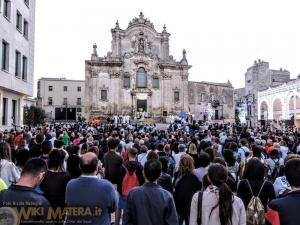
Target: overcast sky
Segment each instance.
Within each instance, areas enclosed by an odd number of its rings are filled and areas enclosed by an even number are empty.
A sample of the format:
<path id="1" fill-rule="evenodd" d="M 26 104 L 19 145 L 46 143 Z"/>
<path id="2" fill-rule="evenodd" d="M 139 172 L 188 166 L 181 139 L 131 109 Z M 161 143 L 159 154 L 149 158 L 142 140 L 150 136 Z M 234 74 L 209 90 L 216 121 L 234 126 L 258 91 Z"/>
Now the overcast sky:
<path id="1" fill-rule="evenodd" d="M 138 15 L 140 11 L 153 23 L 156 30 L 160 33 L 165 23 L 170 34 L 170 53 L 175 59 L 180 60 L 182 56 L 182 49 L 186 49 L 188 62 L 193 66 L 190 70 L 190 80 L 197 81 L 225 82 L 229 79 L 235 88 L 244 87 L 244 75 L 248 67 L 252 66 L 254 60 L 261 59 L 270 63 L 270 68 L 275 69 L 283 68 L 289 70 L 293 79 L 300 73 L 300 23 L 299 2 L 290 0 L 211 0 L 207 1 L 199 0 L 151 0 L 146 1 L 141 0 L 36 0 L 36 30 L 35 61 L 35 80 L 41 77 L 60 77 L 64 76 L 69 79 L 84 79 L 84 60 L 90 59 L 93 42 L 98 44 L 98 55 L 103 56 L 111 49 L 111 34 L 110 29 L 114 27 L 117 19 L 121 29 L 126 29 L 130 20 Z"/>

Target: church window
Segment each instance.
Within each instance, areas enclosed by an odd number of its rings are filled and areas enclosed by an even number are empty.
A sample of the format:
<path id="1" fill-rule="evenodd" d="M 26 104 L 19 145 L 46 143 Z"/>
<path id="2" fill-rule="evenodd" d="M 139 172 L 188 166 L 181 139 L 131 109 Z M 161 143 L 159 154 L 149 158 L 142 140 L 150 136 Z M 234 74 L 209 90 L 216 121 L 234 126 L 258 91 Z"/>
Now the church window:
<path id="1" fill-rule="evenodd" d="M 106 101 L 107 99 L 107 90 L 101 90 L 101 99 L 102 101 Z"/>
<path id="2" fill-rule="evenodd" d="M 127 74 L 125 74 L 123 78 L 123 87 L 126 88 L 130 88 L 130 76 Z"/>
<path id="3" fill-rule="evenodd" d="M 136 87 L 140 88 L 144 88 L 147 87 L 147 75 L 145 69 L 142 67 L 138 69 L 137 74 Z"/>
<path id="4" fill-rule="evenodd" d="M 154 76 L 152 83 L 152 87 L 155 88 L 159 88 L 159 78 L 155 77 Z"/>
<path id="5" fill-rule="evenodd" d="M 175 102 L 179 102 L 180 100 L 180 92 L 179 91 L 175 91 L 174 94 L 174 100 Z"/>

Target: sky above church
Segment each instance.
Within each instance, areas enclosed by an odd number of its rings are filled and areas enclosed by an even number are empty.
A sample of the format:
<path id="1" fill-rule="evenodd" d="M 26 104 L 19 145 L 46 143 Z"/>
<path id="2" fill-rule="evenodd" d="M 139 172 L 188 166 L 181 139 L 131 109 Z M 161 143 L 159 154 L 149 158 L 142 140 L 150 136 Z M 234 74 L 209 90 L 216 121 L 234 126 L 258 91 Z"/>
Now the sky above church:
<path id="1" fill-rule="evenodd" d="M 170 35 L 170 53 L 177 60 L 182 59 L 182 50 L 186 49 L 188 62 L 192 65 L 189 80 L 196 81 L 225 82 L 229 79 L 235 88 L 244 87 L 244 75 L 247 69 L 253 65 L 254 60 L 260 59 L 269 62 L 271 69 L 286 69 L 291 72 L 291 78 L 295 78 L 300 72 L 300 31 L 299 27 L 300 15 L 299 11 L 300 3 L 295 0 L 211 0 L 207 1 L 201 0 L 174 1 L 166 0 L 111 0 L 107 1 L 99 0 L 36 0 L 35 67 L 35 81 L 41 77 L 65 77 L 69 79 L 85 79 L 84 61 L 91 58 L 92 46 L 95 42 L 98 46 L 98 56 L 105 56 L 111 49 L 111 30 L 115 25 L 117 19 L 121 29 L 126 29 L 130 21 L 142 11 L 145 17 L 151 21 L 158 32 L 162 31 L 165 24 Z"/>

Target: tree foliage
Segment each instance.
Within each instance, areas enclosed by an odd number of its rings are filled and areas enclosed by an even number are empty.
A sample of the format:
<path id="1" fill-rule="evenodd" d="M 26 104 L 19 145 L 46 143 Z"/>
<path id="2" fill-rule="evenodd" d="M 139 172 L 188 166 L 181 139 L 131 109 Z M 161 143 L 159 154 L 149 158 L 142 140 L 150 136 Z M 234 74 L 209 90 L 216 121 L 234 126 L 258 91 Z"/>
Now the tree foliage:
<path id="1" fill-rule="evenodd" d="M 44 123 L 45 116 L 45 112 L 41 108 L 34 106 L 29 106 L 31 107 L 25 106 L 24 109 L 24 124 L 30 126 L 36 126 Z"/>

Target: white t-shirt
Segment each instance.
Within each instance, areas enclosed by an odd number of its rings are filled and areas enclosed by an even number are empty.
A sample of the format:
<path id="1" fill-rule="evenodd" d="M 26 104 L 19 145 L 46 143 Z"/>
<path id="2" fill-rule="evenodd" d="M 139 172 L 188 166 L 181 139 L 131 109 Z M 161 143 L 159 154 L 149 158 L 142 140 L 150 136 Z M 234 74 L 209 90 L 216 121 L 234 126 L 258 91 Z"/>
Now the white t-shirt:
<path id="1" fill-rule="evenodd" d="M 175 165 L 175 171 L 177 171 L 179 167 L 179 163 L 181 158 L 181 156 L 187 154 L 184 152 L 180 152 L 174 155 Z"/>
<path id="2" fill-rule="evenodd" d="M 285 159 L 285 156 L 286 158 L 288 151 L 289 153 L 289 148 L 286 146 L 280 146 L 280 151 L 282 155 L 282 157 L 280 158 Z"/>
<path id="3" fill-rule="evenodd" d="M 242 147 L 238 149 L 238 154 L 240 157 L 242 163 L 246 158 L 245 153 L 248 153 L 249 152 L 249 148 L 245 146 L 242 146 Z"/>
<path id="4" fill-rule="evenodd" d="M 138 155 L 138 162 L 140 162 L 140 163 L 144 168 L 144 165 L 147 160 L 147 153 L 142 153 Z"/>
<path id="5" fill-rule="evenodd" d="M 282 158 L 278 159 L 273 159 L 269 158 L 265 160 L 265 164 L 267 168 L 271 168 L 268 171 L 268 175 L 271 175 L 273 171 L 275 168 L 275 163 L 279 162 L 279 166 L 285 165 L 284 164 L 284 160 Z"/>
<path id="6" fill-rule="evenodd" d="M 289 183 L 286 178 L 286 176 L 282 176 L 277 178 L 276 179 L 273 185 L 274 187 L 275 192 L 276 196 L 278 196 L 282 194 L 287 190 L 291 190 L 290 184 Z"/>

